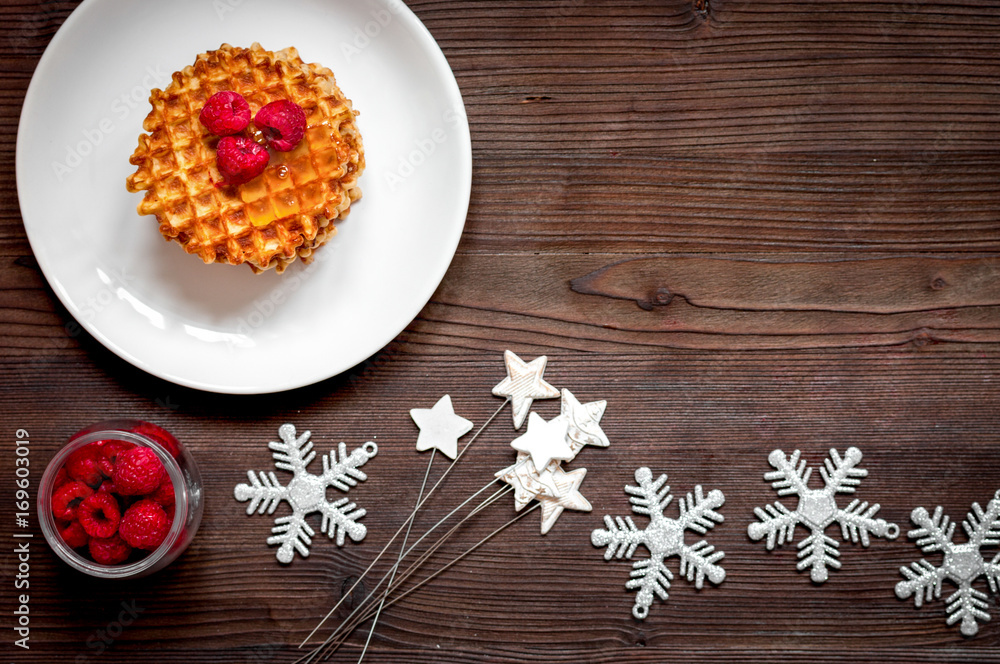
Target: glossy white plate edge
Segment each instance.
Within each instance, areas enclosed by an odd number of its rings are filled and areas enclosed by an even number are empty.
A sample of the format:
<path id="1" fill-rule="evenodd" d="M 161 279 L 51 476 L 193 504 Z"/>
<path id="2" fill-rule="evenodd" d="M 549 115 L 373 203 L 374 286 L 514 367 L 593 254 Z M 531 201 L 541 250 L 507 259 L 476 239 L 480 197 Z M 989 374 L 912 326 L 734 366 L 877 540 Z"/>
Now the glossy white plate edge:
<path id="1" fill-rule="evenodd" d="M 453 72 L 437 42 L 416 15 L 399 0 L 375 0 L 401 20 L 434 65 L 439 82 L 448 89 L 448 107 L 458 110 L 463 121 L 455 125 L 454 130 L 460 142 L 460 172 L 448 174 L 462 195 L 455 201 L 462 216 L 462 223 L 456 224 L 447 240 L 447 261 L 442 261 L 438 270 L 427 282 L 431 286 L 414 301 L 404 317 L 408 321 L 399 328 L 374 339 L 369 345 L 347 358 L 336 369 L 320 368 L 313 372 L 276 382 L 272 375 L 266 383 L 250 385 L 192 379 L 182 374 L 161 370 L 143 358 L 126 351 L 101 330 L 101 326 L 80 316 L 81 309 L 61 286 L 43 252 L 37 252 L 28 221 L 24 218 L 26 233 L 42 273 L 57 296 L 81 327 L 108 349 L 137 368 L 175 384 L 211 392 L 230 394 L 266 394 L 290 390 L 313 384 L 347 371 L 371 357 L 396 337 L 417 316 L 433 295 L 445 275 L 460 241 L 471 196 L 472 170 L 471 133 L 466 119 L 464 102 Z M 85 0 L 67 19 L 47 46 L 32 76 L 22 108 L 15 151 L 16 183 L 20 203 L 26 194 L 26 174 L 22 171 L 23 153 L 28 149 L 21 130 L 33 108 L 33 100 L 49 68 L 57 66 L 59 46 L 83 19 L 85 13 L 105 0 Z M 27 216 L 21 203 L 22 218 Z"/>

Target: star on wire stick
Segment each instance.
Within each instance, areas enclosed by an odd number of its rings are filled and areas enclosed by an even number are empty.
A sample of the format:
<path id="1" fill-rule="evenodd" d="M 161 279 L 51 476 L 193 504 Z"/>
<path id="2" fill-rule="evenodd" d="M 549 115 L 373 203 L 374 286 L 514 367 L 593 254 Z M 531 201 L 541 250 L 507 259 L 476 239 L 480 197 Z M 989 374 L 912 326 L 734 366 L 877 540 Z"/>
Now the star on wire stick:
<path id="1" fill-rule="evenodd" d="M 564 388 L 561 393 L 561 415 L 566 416 L 569 422 L 568 431 L 569 444 L 575 454 L 586 445 L 591 445 L 599 447 L 608 447 L 611 443 L 599 425 L 607 406 L 607 401 L 603 400 L 581 404 L 569 390 Z"/>
<path id="2" fill-rule="evenodd" d="M 527 363 L 523 362 L 518 356 L 509 350 L 505 350 L 504 359 L 508 376 L 493 388 L 492 393 L 497 396 L 510 398 L 512 403 L 513 420 L 515 429 L 520 429 L 530 409 L 533 399 L 545 399 L 559 397 L 559 391 L 542 378 L 547 362 L 547 356 L 541 356 Z"/>
<path id="3" fill-rule="evenodd" d="M 567 442 L 568 421 L 565 417 L 559 416 L 547 422 L 533 411 L 528 418 L 528 428 L 526 433 L 513 440 L 510 444 L 515 450 L 528 453 L 536 469 L 544 469 L 553 460 L 571 460 L 577 455 Z"/>
<path id="4" fill-rule="evenodd" d="M 542 509 L 541 534 L 545 535 L 552 527 L 565 509 L 590 512 L 593 508 L 580 492 L 579 488 L 587 472 L 586 467 L 567 472 L 558 465 L 552 474 L 554 483 L 560 491 L 560 495 L 556 497 L 538 495 L 538 499 Z"/>
<path id="5" fill-rule="evenodd" d="M 503 354 L 508 376 L 493 388 L 493 394 L 506 399 L 481 425 L 426 494 L 423 485 L 411 515 L 366 569 L 300 645 L 305 645 L 353 591 L 400 534 L 406 531 L 396 565 L 374 585 L 374 589 L 329 636 L 296 664 L 313 664 L 319 657 L 328 658 L 362 622 L 374 617 L 362 659 L 382 609 L 418 588 L 461 560 L 536 508 L 542 513 L 541 534 L 548 534 L 564 510 L 591 511 L 592 507 L 579 490 L 587 472 L 583 468 L 567 472 L 562 467 L 563 462 L 573 460 L 585 446 L 607 447 L 610 441 L 599 426 L 608 402 L 600 401 L 582 404 L 567 390 L 562 390 L 561 414 L 549 421 L 530 411 L 533 400 L 559 397 L 561 392 L 541 378 L 548 360 L 543 356 L 526 363 L 509 350 Z M 517 450 L 517 462 L 497 473 L 492 480 L 465 500 L 408 545 L 410 527 L 418 511 L 482 432 L 506 407 L 510 401 L 516 431 L 528 420 L 528 430 L 510 444 Z M 461 526 L 501 498 L 512 494 L 518 515 L 493 531 L 411 588 L 401 592 L 400 588 Z M 413 409 L 410 414 L 420 429 L 419 450 L 433 449 L 452 456 L 458 440 L 472 425 L 454 414 L 449 396 L 444 396 L 432 409 Z M 464 515 L 422 553 L 397 577 L 399 567 L 431 533 L 443 526 L 463 510 Z M 483 498 L 478 498 L 495 484 L 496 477 L 508 485 Z"/>
<path id="6" fill-rule="evenodd" d="M 458 439 L 471 430 L 473 426 L 472 422 L 455 414 L 450 396 L 446 394 L 430 409 L 410 409 L 410 415 L 420 430 L 416 444 L 416 450 L 421 451 L 436 449 L 449 458 L 456 459 Z"/>
<path id="7" fill-rule="evenodd" d="M 527 452 L 519 452 L 515 464 L 495 473 L 495 476 L 514 488 L 515 510 L 520 511 L 531 502 L 541 496 L 556 497 L 560 494 L 560 490 L 554 482 L 551 467 L 557 466 L 559 462 L 553 463 L 541 472 L 537 471 Z"/>

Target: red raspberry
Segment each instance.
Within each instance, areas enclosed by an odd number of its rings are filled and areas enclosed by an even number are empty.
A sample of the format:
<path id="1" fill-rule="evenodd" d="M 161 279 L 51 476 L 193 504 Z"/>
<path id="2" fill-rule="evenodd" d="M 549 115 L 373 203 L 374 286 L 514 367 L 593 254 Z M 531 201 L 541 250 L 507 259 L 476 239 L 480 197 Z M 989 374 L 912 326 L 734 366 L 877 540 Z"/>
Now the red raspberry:
<path id="1" fill-rule="evenodd" d="M 71 548 L 80 548 L 87 545 L 89 541 L 89 536 L 78 521 L 72 521 L 67 525 L 59 529 L 59 533 L 67 545 Z"/>
<path id="2" fill-rule="evenodd" d="M 102 471 L 107 477 L 113 477 L 114 468 L 118 455 L 123 452 L 136 446 L 133 442 L 115 440 L 103 441 L 99 448 L 100 454 L 99 464 Z"/>
<path id="3" fill-rule="evenodd" d="M 162 506 L 153 500 L 149 499 L 142 499 L 132 505 L 127 509 L 122 517 L 119 529 L 120 536 L 132 547 L 151 551 L 156 549 L 164 540 L 170 528 L 170 522 Z"/>
<path id="4" fill-rule="evenodd" d="M 100 465 L 101 456 L 100 447 L 95 444 L 91 443 L 72 453 L 66 461 L 65 466 L 68 475 L 74 479 L 81 481 L 92 487 L 98 487 L 105 477 Z"/>
<path id="5" fill-rule="evenodd" d="M 96 563 L 107 565 L 116 565 L 125 561 L 131 553 L 131 547 L 124 541 L 120 535 L 116 533 L 107 538 L 91 538 L 89 542 L 89 551 L 92 558 Z"/>
<path id="6" fill-rule="evenodd" d="M 117 532 L 121 516 L 117 500 L 112 494 L 98 491 L 84 499 L 80 504 L 77 513 L 78 519 L 80 524 L 89 536 L 99 538 L 107 538 Z"/>
<path id="7" fill-rule="evenodd" d="M 150 438 L 161 445 L 173 458 L 179 458 L 180 454 L 180 448 L 177 439 L 171 434 L 157 425 L 146 422 L 137 422 L 130 428 L 133 432 Z"/>
<path id="8" fill-rule="evenodd" d="M 286 100 L 279 100 L 270 103 L 261 108 L 254 118 L 254 123 L 262 133 L 269 147 L 281 152 L 285 152 L 293 150 L 303 138 L 306 126 L 306 117 L 302 108 L 293 102 Z"/>
<path id="9" fill-rule="evenodd" d="M 236 185 L 246 183 L 263 173 L 270 159 L 270 155 L 265 148 L 252 140 L 242 136 L 228 136 L 220 139 L 217 148 L 217 165 L 223 177 L 223 183 L 227 185 Z"/>
<path id="10" fill-rule="evenodd" d="M 118 454 L 113 476 L 115 488 L 119 494 L 124 496 L 149 494 L 157 489 L 165 474 L 163 464 L 152 449 L 145 447 L 136 447 Z"/>
<path id="11" fill-rule="evenodd" d="M 111 494 L 115 494 L 115 488 L 113 480 L 107 479 L 98 487 L 97 492 L 101 492 Z"/>
<path id="12" fill-rule="evenodd" d="M 163 480 L 157 489 L 146 497 L 155 501 L 165 508 L 172 506 L 175 501 L 175 495 L 174 486 L 169 476 L 165 474 Z M 171 512 L 173 510 L 166 510 Z"/>
<path id="13" fill-rule="evenodd" d="M 251 109 L 245 98 L 233 91 L 221 91 L 210 97 L 201 111 L 199 117 L 202 124 L 212 133 L 219 136 L 229 136 L 240 132 L 248 126 L 251 116 Z"/>
<path id="14" fill-rule="evenodd" d="M 53 492 L 52 501 L 52 509 L 55 517 L 67 521 L 71 521 L 76 519 L 78 507 L 83 499 L 93 494 L 93 489 L 83 482 L 77 480 L 65 483 Z"/>
<path id="15" fill-rule="evenodd" d="M 53 482 L 53 487 L 57 488 L 70 481 L 72 481 L 65 469 L 65 467 L 60 467 L 57 472 Z"/>

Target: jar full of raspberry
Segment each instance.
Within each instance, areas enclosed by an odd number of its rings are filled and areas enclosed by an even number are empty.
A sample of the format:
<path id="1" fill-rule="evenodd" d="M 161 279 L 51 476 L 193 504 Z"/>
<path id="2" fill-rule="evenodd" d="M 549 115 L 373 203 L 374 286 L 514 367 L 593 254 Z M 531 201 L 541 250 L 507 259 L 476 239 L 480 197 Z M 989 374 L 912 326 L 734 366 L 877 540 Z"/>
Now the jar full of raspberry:
<path id="1" fill-rule="evenodd" d="M 107 420 L 78 431 L 49 463 L 39 485 L 38 502 L 39 519 L 44 536 L 55 553 L 70 566 L 89 575 L 104 578 L 135 578 L 156 572 L 174 561 L 189 545 L 199 526 L 203 510 L 203 490 L 201 476 L 191 455 L 177 439 L 159 426 L 136 420 Z"/>

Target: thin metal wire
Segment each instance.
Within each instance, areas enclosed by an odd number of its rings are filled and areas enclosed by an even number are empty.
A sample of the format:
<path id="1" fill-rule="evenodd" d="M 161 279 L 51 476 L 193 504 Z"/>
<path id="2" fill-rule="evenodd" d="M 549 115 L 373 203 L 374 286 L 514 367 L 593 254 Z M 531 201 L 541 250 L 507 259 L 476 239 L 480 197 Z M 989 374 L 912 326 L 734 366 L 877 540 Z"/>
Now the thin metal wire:
<path id="1" fill-rule="evenodd" d="M 342 597 L 297 647 L 302 648 L 322 626 L 353 591 L 385 553 L 400 533 L 412 522 L 418 511 L 429 499 L 476 439 L 511 400 L 509 396 L 475 433 L 444 472 L 432 488 L 416 506 L 408 518 L 400 527 L 360 576 Z"/>
<path id="2" fill-rule="evenodd" d="M 392 574 L 389 579 L 386 592 L 382 597 L 357 664 L 361 664 L 367 651 L 386 599 L 391 588 L 404 553 L 414 520 L 410 517 L 406 533 L 401 544 L 399 554 L 395 563 L 392 568 Z M 414 509 L 414 515 L 423 496 L 431 468 L 436 455 L 437 449 L 433 448 L 426 468 L 425 473 Z"/>
<path id="3" fill-rule="evenodd" d="M 402 576 L 394 585 L 383 592 L 382 596 L 387 597 L 389 593 L 403 583 L 435 552 L 444 544 L 447 539 L 471 518 L 503 496 L 513 490 L 508 486 L 498 490 L 473 509 L 425 551 L 404 571 Z M 365 611 L 370 611 L 371 605 L 364 605 L 374 594 L 374 589 L 331 634 L 328 638 L 312 652 L 313 655 L 326 647 L 340 635 L 340 641 L 333 646 L 335 650 L 365 618 L 357 619 L 358 614 Z M 431 531 L 428 531 L 403 554 L 404 560 Z M 388 576 L 388 571 L 380 581 L 376 588 L 380 587 Z M 449 517 L 445 517 L 434 526 L 435 529 Z M 476 496 L 492 484 L 488 484 L 475 494 Z M 294 663 L 309 661 L 304 658 Z M 459 509 L 455 508 L 449 516 Z M 350 627 L 343 632 L 349 623 Z M 472 497 L 462 504 L 468 503 Z M 366 617 L 371 615 L 367 612 Z"/>
<path id="4" fill-rule="evenodd" d="M 419 559 L 417 565 L 428 557 L 441 543 L 470 518 L 503 495 L 512 491 L 514 487 L 507 485 L 500 489 L 473 509 L 438 541 L 432 548 Z M 438 528 L 450 519 L 453 515 L 486 490 L 494 485 L 494 480 L 486 484 L 453 509 L 430 528 L 407 549 L 402 555 L 402 559 L 406 558 L 422 541 Z M 365 598 L 359 604 L 342 622 L 340 626 L 334 629 L 330 636 L 324 641 L 322 645 L 328 644 L 344 625 L 354 617 L 358 612 L 366 609 L 365 603 L 372 598 L 393 571 L 391 570 L 386 572 Z M 523 461 L 516 463 L 515 468 L 527 462 L 527 456 Z M 389 590 L 382 592 L 383 597 L 387 595 Z M 412 564 L 408 570 L 413 568 Z"/>
<path id="5" fill-rule="evenodd" d="M 464 501 L 436 523 L 429 529 L 406 550 L 403 554 L 403 560 L 425 539 L 433 532 L 466 505 L 494 484 L 490 482 Z M 362 610 L 364 603 L 368 601 L 382 585 L 391 574 L 391 570 L 386 572 L 383 576 L 362 601 L 344 620 L 344 622 L 351 619 L 358 611 Z M 460 525 L 471 516 L 477 513 L 483 505 L 479 505 L 457 525 Z M 505 492 L 508 489 L 500 489 L 497 493 Z M 332 632 L 335 634 L 339 627 Z"/>
<path id="6" fill-rule="evenodd" d="M 389 607 L 411 594 L 444 572 L 508 527 L 539 507 L 541 503 L 537 503 L 493 531 L 471 547 L 430 575 L 399 595 L 386 601 L 385 606 Z M 341 636 L 340 642 L 321 645 L 313 654 L 317 654 L 328 645 L 333 647 L 321 658 L 325 660 L 332 656 L 356 627 L 370 617 L 374 613 L 370 605 L 367 611 L 356 619 Z M 389 592 L 399 587 L 433 552 L 437 550 L 461 524 L 457 524 L 451 531 L 441 538 L 429 552 L 407 570 L 403 577 Z M 486 499 L 469 517 L 489 505 L 511 489 L 509 487 Z"/>

